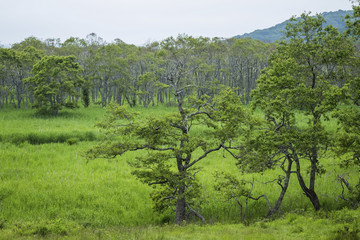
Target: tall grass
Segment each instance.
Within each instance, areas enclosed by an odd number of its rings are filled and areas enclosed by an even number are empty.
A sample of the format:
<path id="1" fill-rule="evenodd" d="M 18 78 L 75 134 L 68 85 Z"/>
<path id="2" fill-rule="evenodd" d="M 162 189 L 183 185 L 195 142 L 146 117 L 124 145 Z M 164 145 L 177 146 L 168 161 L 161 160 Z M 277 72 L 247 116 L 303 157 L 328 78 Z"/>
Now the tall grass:
<path id="1" fill-rule="evenodd" d="M 97 106 L 93 106 L 87 109 L 82 108 L 74 110 L 64 110 L 60 112 L 58 117 L 48 116 L 37 116 L 35 110 L 28 109 L 26 110 L 16 110 L 7 108 L 0 110 L 0 140 L 4 142 L 13 140 L 16 143 L 28 140 L 35 138 L 52 140 L 51 138 L 56 141 L 56 137 L 61 140 L 61 135 L 75 136 L 76 133 L 85 138 L 85 133 L 91 134 L 95 135 L 97 131 L 94 127 L 95 123 L 101 119 L 106 110 Z"/>
<path id="2" fill-rule="evenodd" d="M 33 146 L 29 144 L 24 144 L 17 146 L 10 144 L 0 144 L 1 164 L 2 168 L 0 173 L 1 185 L 0 189 L 1 195 L 1 216 L 9 222 L 26 221 L 31 221 L 39 219 L 65 219 L 77 222 L 78 224 L 101 226 L 149 224 L 152 220 L 151 205 L 149 197 L 149 189 L 143 186 L 130 175 L 130 170 L 124 160 L 116 163 L 105 160 L 86 162 L 81 155 L 84 150 L 90 147 L 88 143 L 71 146 L 64 144 L 46 144 L 38 146 Z"/>

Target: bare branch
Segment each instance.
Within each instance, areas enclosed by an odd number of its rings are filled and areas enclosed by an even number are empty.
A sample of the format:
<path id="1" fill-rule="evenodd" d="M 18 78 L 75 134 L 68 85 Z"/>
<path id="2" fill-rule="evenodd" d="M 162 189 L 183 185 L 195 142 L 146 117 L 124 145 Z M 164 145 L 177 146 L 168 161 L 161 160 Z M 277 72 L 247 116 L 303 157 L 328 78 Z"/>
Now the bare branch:
<path id="1" fill-rule="evenodd" d="M 202 159 L 206 157 L 209 153 L 219 150 L 223 145 L 221 143 L 218 147 L 205 151 L 203 155 L 202 155 L 198 158 L 190 163 L 191 164 L 186 164 L 184 167 L 184 169 L 188 169 L 189 168 Z"/>
<path id="2" fill-rule="evenodd" d="M 224 145 L 221 146 L 225 149 L 223 150 L 225 150 L 229 153 L 231 153 L 229 154 L 233 156 L 232 157 L 236 158 L 234 159 L 238 159 L 241 157 L 234 154 L 234 153 L 230 151 L 230 149 L 237 150 L 240 148 L 236 147 L 228 147 Z M 224 155 L 224 151 L 223 153 L 223 157 L 225 157 Z"/>
<path id="3" fill-rule="evenodd" d="M 189 85 L 185 86 L 181 88 L 174 91 L 174 95 L 176 95 L 176 96 L 183 92 L 185 89 L 192 87 L 196 87 L 196 85 Z"/>
<path id="4" fill-rule="evenodd" d="M 253 200 L 258 200 L 263 197 L 266 199 L 269 209 L 270 211 L 272 209 L 271 206 L 270 202 L 265 194 L 264 194 L 262 195 L 261 195 L 256 198 L 250 196 L 249 198 Z"/>
<path id="5" fill-rule="evenodd" d="M 201 219 L 202 222 L 205 222 L 205 218 L 197 212 L 191 208 L 189 204 L 187 202 L 186 204 L 188 208 L 190 213 L 192 213 L 197 217 L 200 219 Z"/>
<path id="6" fill-rule="evenodd" d="M 347 180 L 343 175 L 339 175 L 337 176 L 339 181 L 342 183 L 344 183 L 347 188 L 351 194 L 353 191 L 353 189 Z"/>
<path id="7" fill-rule="evenodd" d="M 205 111 L 199 111 L 199 110 L 198 108 L 197 112 L 192 113 L 186 116 L 186 118 L 190 118 L 196 115 L 204 114 L 208 116 L 209 118 L 213 118 L 212 117 L 209 112 Z"/>

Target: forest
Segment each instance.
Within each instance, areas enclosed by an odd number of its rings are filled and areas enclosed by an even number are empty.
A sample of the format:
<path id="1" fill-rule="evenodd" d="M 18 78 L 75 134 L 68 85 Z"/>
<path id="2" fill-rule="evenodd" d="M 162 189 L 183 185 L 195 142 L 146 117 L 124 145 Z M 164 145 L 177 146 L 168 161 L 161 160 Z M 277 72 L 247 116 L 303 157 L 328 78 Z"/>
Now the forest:
<path id="1" fill-rule="evenodd" d="M 118 39 L 109 44 L 93 32 L 84 39 L 72 37 L 63 42 L 58 39 L 40 40 L 32 36 L 7 48 L 0 48 L 0 239 L 7 239 L 216 239 L 360 239 L 360 73 L 359 68 L 360 6 L 355 5 L 351 16 L 346 16 L 346 30 L 341 32 L 331 25 L 326 25 L 323 16 L 304 13 L 298 18 L 293 17 L 287 23 L 284 40 L 268 43 L 248 38 L 232 39 L 194 37 L 183 34 L 141 46 L 129 45 Z"/>

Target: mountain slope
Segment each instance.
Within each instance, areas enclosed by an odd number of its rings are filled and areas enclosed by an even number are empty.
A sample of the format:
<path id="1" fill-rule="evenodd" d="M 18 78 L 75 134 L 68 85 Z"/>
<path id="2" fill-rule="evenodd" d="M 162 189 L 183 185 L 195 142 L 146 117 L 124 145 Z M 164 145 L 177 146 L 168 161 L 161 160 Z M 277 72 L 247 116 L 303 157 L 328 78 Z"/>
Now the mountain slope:
<path id="1" fill-rule="evenodd" d="M 256 30 L 250 33 L 246 33 L 242 35 L 238 35 L 233 38 L 251 38 L 260 40 L 266 42 L 273 42 L 280 39 L 285 36 L 284 35 L 283 30 L 284 32 L 288 20 L 269 28 L 260 30 Z M 330 24 L 337 28 L 341 31 L 345 31 L 345 24 L 344 19 L 346 15 L 351 15 L 353 10 L 349 10 L 345 11 L 343 10 L 339 10 L 335 12 L 326 12 L 322 13 L 323 17 L 325 18 L 326 24 L 326 25 L 330 25 Z"/>

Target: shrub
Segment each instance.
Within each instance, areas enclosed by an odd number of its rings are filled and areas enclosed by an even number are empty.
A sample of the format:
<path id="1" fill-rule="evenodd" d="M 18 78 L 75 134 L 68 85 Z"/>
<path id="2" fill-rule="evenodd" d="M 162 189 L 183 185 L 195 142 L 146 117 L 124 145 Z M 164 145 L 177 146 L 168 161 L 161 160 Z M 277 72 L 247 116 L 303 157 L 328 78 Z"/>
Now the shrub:
<path id="1" fill-rule="evenodd" d="M 72 145 L 77 144 L 79 141 L 79 139 L 75 137 L 71 137 L 73 138 L 68 138 L 66 141 L 67 144 Z"/>

